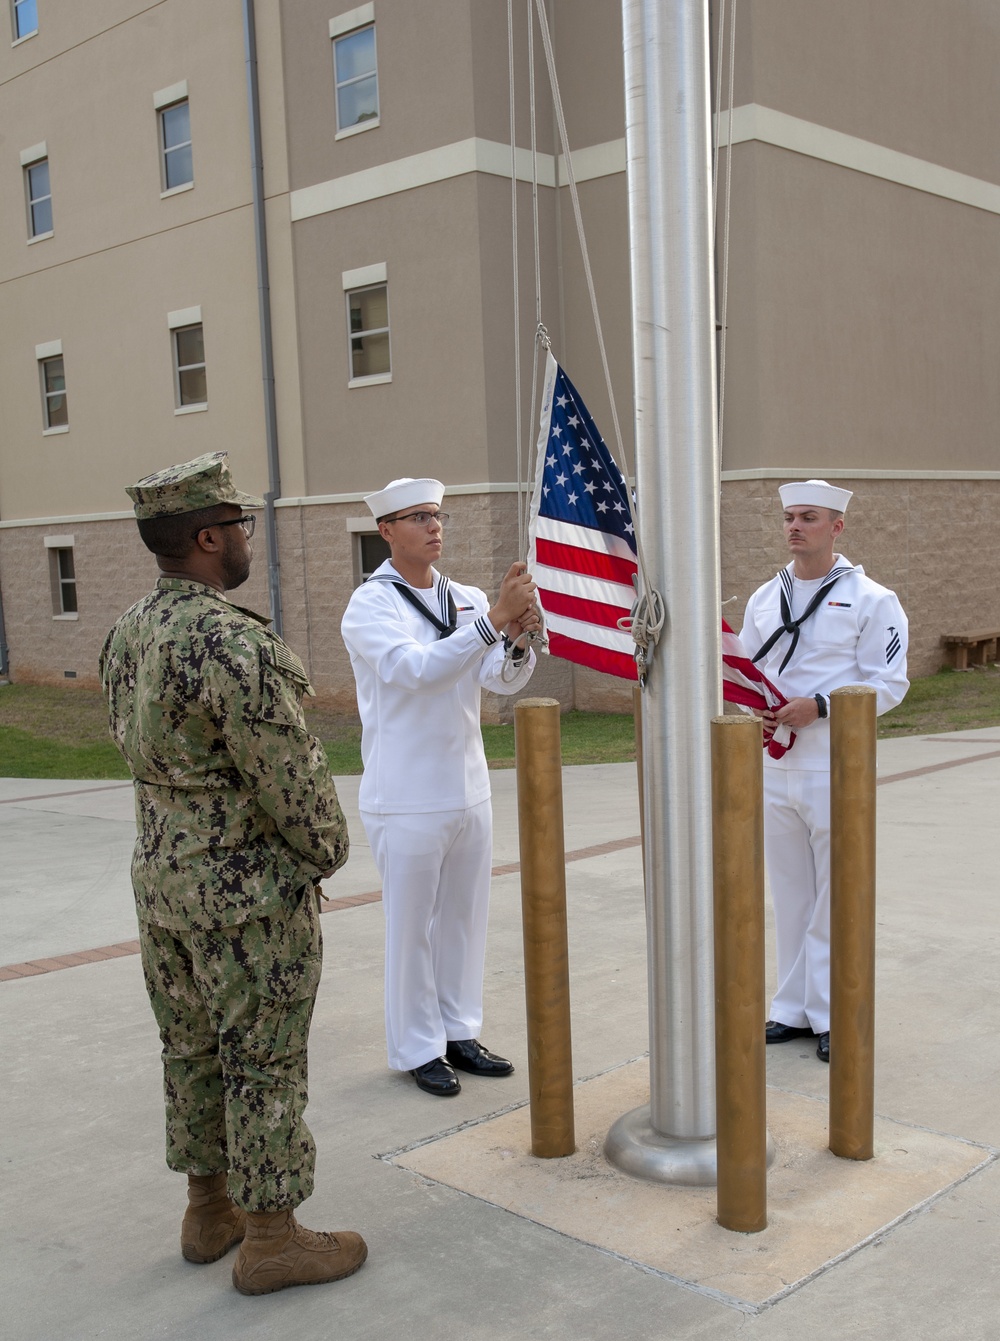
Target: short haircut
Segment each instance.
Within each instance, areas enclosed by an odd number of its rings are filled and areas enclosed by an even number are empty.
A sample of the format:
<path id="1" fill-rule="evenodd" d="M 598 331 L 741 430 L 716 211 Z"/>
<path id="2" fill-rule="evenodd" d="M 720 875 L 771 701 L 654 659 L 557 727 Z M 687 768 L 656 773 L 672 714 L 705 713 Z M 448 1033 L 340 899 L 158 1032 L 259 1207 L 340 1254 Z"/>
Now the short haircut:
<path id="1" fill-rule="evenodd" d="M 178 560 L 185 560 L 195 548 L 195 537 L 199 531 L 223 519 L 228 503 L 182 513 L 176 513 L 137 521 L 140 537 L 147 548 L 155 555 Z"/>

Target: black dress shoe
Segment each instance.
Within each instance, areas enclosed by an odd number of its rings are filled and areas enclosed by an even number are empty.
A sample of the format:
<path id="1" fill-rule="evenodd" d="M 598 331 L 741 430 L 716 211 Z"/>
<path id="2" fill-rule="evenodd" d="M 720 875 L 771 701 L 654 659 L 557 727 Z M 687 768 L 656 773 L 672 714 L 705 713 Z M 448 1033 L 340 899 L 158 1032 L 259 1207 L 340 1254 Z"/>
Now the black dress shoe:
<path id="1" fill-rule="evenodd" d="M 489 1052 L 476 1038 L 467 1040 L 451 1040 L 447 1043 L 446 1058 L 454 1067 L 476 1075 L 488 1077 L 497 1077 L 510 1075 L 514 1070 L 513 1064 L 508 1060 Z"/>
<path id="2" fill-rule="evenodd" d="M 444 1058 L 436 1058 L 425 1064 L 410 1071 L 420 1089 L 437 1097 L 447 1097 L 458 1094 L 462 1088 L 456 1073 Z"/>
<path id="3" fill-rule="evenodd" d="M 818 1034 L 818 1040 L 816 1052 L 817 1057 L 822 1061 L 829 1064 L 830 1060 L 830 1036 L 829 1031 Z"/>
<path id="4" fill-rule="evenodd" d="M 812 1028 L 791 1026 L 780 1022 L 767 1020 L 765 1030 L 766 1044 L 783 1043 L 802 1036 L 813 1036 Z"/>

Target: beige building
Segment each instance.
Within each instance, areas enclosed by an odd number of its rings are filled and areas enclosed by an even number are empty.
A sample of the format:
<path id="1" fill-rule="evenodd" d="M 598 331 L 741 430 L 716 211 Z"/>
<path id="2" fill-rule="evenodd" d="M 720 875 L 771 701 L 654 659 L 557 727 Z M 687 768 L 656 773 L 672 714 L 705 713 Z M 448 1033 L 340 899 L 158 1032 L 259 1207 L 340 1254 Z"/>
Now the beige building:
<path id="1" fill-rule="evenodd" d="M 378 557 L 362 496 L 397 474 L 437 474 L 449 487 L 448 569 L 491 590 L 518 550 L 507 6 L 499 0 L 380 0 L 346 9 L 336 0 L 158 0 L 8 0 L 11 44 L 0 41 L 0 405 L 0 596 L 13 679 L 93 681 L 100 642 L 117 613 L 151 586 L 153 563 L 138 541 L 123 486 L 166 463 L 225 448 L 242 485 L 273 496 L 282 625 L 323 697 L 350 709 L 354 688 L 337 627 L 351 589 Z M 1000 537 L 1000 166 L 993 129 L 1000 121 L 1000 11 L 992 0 L 841 0 L 836 6 L 736 0 L 735 97 L 720 134 L 732 147 L 722 488 L 723 588 L 732 623 L 752 589 L 783 563 L 775 486 L 784 479 L 820 475 L 856 489 L 844 550 L 899 593 L 911 619 L 912 671 L 927 674 L 941 663 L 940 635 L 1000 619 L 993 555 Z M 626 430 L 632 405 L 620 8 L 616 0 L 548 0 L 564 104 L 616 393 Z M 556 352 L 610 440 L 610 417 L 536 34 L 541 310 Z M 523 452 L 531 454 L 528 396 L 535 311 L 525 5 L 517 6 L 515 46 Z M 628 702 L 626 685 L 551 661 L 533 685 L 579 707 Z M 256 207 L 244 24 L 255 11 L 263 192 Z M 268 573 L 264 557 L 240 600 L 267 609 Z M 273 368 L 262 359 L 262 312 L 267 312 Z M 258 300 L 262 254 L 270 271 L 265 303 Z"/>

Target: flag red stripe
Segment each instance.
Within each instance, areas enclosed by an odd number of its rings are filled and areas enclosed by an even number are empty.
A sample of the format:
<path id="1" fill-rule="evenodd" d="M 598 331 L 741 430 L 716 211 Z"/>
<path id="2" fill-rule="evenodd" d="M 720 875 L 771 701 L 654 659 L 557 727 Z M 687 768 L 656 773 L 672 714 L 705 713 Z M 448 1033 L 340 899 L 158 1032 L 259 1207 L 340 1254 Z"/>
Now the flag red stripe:
<path id="1" fill-rule="evenodd" d="M 599 671 L 634 681 L 638 678 L 635 662 L 632 657 L 566 637 L 560 634 L 550 633 L 548 637 L 550 650 L 552 654 L 577 664 L 587 666 Z"/>
<path id="2" fill-rule="evenodd" d="M 637 570 L 637 563 L 576 547 L 564 545 L 545 540 L 539 537 L 536 541 L 536 554 L 538 562 L 550 567 L 597 577 L 632 589 L 632 576 Z"/>
<path id="3" fill-rule="evenodd" d="M 740 704 L 763 710 L 768 706 L 767 701 L 761 693 L 735 683 L 723 676 L 723 699 L 729 702 Z"/>
<path id="4" fill-rule="evenodd" d="M 614 606 L 600 602 L 577 597 L 561 592 L 539 587 L 539 593 L 544 611 L 548 614 L 561 615 L 584 622 L 612 629 L 618 629 L 618 619 L 629 616 L 630 606 Z"/>

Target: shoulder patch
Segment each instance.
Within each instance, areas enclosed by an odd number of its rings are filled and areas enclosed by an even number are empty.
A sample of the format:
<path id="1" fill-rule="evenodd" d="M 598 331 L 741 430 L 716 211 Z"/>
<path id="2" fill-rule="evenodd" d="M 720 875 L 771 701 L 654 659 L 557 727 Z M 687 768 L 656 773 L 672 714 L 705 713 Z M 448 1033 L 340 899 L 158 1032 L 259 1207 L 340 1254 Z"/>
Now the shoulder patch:
<path id="1" fill-rule="evenodd" d="M 263 644 L 261 650 L 262 658 L 274 666 L 276 670 L 302 685 L 306 693 L 313 694 L 313 690 L 302 662 L 285 644 L 276 640 L 270 640 Z"/>

